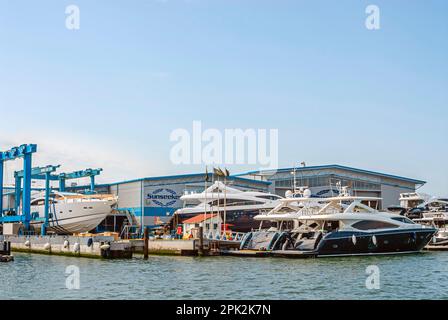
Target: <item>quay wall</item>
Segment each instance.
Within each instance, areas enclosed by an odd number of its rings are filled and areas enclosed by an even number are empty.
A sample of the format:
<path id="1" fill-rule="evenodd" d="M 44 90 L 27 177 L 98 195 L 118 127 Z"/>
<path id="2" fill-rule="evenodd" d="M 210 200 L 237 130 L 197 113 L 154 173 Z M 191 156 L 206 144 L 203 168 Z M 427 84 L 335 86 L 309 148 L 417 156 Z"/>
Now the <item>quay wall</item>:
<path id="1" fill-rule="evenodd" d="M 132 257 L 132 249 L 130 244 L 125 242 L 114 242 L 114 238 L 105 236 L 95 237 L 59 236 L 0 236 L 0 241 L 10 241 L 11 245 L 11 251 L 45 254 L 51 254 L 68 256 L 94 258 L 128 258 Z M 100 247 L 105 244 L 110 244 L 110 249 L 104 249 Z"/>
<path id="2" fill-rule="evenodd" d="M 148 254 L 171 255 L 196 255 L 197 251 L 195 248 L 195 240 L 161 240 L 158 239 L 154 240 L 148 240 Z M 143 253 L 144 245 L 144 241 L 139 239 L 140 240 L 130 240 L 134 249 L 134 252 L 139 253 Z"/>

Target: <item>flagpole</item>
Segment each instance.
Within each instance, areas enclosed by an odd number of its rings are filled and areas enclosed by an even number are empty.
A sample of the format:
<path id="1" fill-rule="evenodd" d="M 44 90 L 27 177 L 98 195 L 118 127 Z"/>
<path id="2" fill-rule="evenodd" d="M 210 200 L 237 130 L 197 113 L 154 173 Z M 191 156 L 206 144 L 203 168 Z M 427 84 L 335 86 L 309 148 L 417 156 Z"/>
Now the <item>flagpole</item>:
<path id="1" fill-rule="evenodd" d="M 213 214 L 214 216 L 214 189 L 212 187 L 212 199 L 213 201 L 210 203 L 212 203 L 211 208 L 211 223 L 214 223 Z M 215 175 L 213 170 L 212 179 L 212 185 L 213 187 L 216 181 L 215 180 Z M 212 236 L 215 237 L 215 235 Z"/>
<path id="2" fill-rule="evenodd" d="M 216 219 L 218 230 L 217 229 L 220 238 L 221 236 L 221 227 L 223 227 L 219 225 L 221 217 L 220 212 L 220 180 L 219 178 L 220 176 L 218 171 L 215 167 L 214 169 L 214 176 L 218 177 L 217 178 L 217 187 L 218 185 L 217 192 L 217 197 L 218 201 L 217 210 Z"/>
<path id="3" fill-rule="evenodd" d="M 219 231 L 219 234 L 220 238 L 222 234 L 221 227 L 222 226 L 219 226 L 219 222 L 221 218 L 220 211 L 221 206 L 220 201 L 220 177 L 219 174 L 217 178 L 218 180 L 218 195 L 217 193 L 218 199 L 218 203 L 216 219 L 217 220 L 217 224 L 219 227 L 218 233 Z"/>
<path id="4" fill-rule="evenodd" d="M 226 210 L 227 212 L 226 203 L 226 193 L 227 185 L 226 174 L 224 177 L 224 233 L 227 240 L 226 223 Z"/>
<path id="5" fill-rule="evenodd" d="M 204 216 L 204 224 L 203 222 L 204 227 L 206 226 L 207 214 L 207 188 L 208 172 L 207 165 L 206 167 L 206 174 L 204 183 L 205 189 L 204 188 L 205 195 L 205 199 Z"/>

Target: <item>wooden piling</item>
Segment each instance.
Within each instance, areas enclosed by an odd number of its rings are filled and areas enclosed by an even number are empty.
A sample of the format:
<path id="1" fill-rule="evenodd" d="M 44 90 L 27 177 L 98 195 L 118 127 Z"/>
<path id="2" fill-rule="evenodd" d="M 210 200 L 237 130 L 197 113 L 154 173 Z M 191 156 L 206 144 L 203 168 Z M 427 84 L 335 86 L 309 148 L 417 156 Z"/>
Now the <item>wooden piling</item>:
<path id="1" fill-rule="evenodd" d="M 148 227 L 145 227 L 144 234 L 144 259 L 148 259 L 149 255 L 149 248 L 148 250 L 149 245 L 148 240 L 149 242 L 149 232 Z"/>
<path id="2" fill-rule="evenodd" d="M 9 241 L 4 241 L 2 244 L 2 249 L 0 251 L 0 255 L 10 255 L 11 253 L 11 245 Z"/>
<path id="3" fill-rule="evenodd" d="M 198 253 L 200 256 L 204 255 L 204 247 L 203 230 L 203 226 L 200 226 L 199 229 L 199 248 Z"/>

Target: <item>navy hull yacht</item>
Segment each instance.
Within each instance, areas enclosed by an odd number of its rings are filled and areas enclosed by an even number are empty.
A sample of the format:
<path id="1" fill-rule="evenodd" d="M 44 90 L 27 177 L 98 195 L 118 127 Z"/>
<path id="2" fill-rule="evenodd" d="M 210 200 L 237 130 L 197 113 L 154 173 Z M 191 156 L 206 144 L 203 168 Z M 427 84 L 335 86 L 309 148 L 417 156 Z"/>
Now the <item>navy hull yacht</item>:
<path id="1" fill-rule="evenodd" d="M 420 225 L 405 217 L 391 213 L 382 212 L 369 206 L 369 202 L 377 203 L 380 198 L 364 197 L 354 197 L 343 192 L 342 196 L 324 199 L 308 198 L 300 199 L 301 209 L 292 213 L 282 213 L 281 205 L 267 214 L 255 216 L 255 220 L 277 222 L 277 227 L 250 233 L 246 236 L 241 245 L 241 249 L 247 249 L 268 251 L 275 256 L 289 257 L 359 255 L 392 254 L 419 252 L 430 242 L 437 230 L 432 227 Z M 289 206 L 293 199 L 283 199 L 283 207 Z"/>

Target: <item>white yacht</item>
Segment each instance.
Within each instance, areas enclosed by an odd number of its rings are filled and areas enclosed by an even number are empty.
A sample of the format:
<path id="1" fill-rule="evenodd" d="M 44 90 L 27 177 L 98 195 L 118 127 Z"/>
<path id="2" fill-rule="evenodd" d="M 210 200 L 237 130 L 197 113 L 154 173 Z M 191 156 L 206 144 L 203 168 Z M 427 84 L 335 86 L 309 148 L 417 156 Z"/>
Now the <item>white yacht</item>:
<path id="1" fill-rule="evenodd" d="M 431 197 L 430 195 L 423 193 L 413 192 L 411 193 L 401 193 L 399 198 L 400 204 L 401 207 L 408 210 L 419 206 L 430 199 Z"/>
<path id="2" fill-rule="evenodd" d="M 253 217 L 263 212 L 268 212 L 277 206 L 282 197 L 273 194 L 256 191 L 244 191 L 230 187 L 219 181 L 217 181 L 201 193 L 186 193 L 180 198 L 184 203 L 184 207 L 177 210 L 174 214 L 174 218 L 178 224 L 188 218 L 205 213 L 214 214 L 219 213 L 222 219 L 226 217 L 226 224 L 230 225 L 232 231 L 247 232 L 259 226 L 259 222 L 253 220 Z"/>
<path id="3" fill-rule="evenodd" d="M 269 251 L 276 256 L 326 256 L 384 254 L 417 252 L 423 249 L 431 240 L 437 230 L 433 227 L 420 225 L 407 218 L 391 213 L 381 212 L 367 204 L 378 203 L 382 198 L 349 196 L 345 191 L 341 196 L 321 199 L 309 198 L 300 199 L 302 206 L 298 211 L 282 213 L 283 208 L 290 207 L 290 203 L 295 199 L 282 199 L 283 204 L 266 214 L 256 216 L 254 220 L 276 222 L 278 227 L 272 227 L 265 231 L 261 230 L 247 234 L 241 245 L 241 249 L 263 250 Z"/>
<path id="4" fill-rule="evenodd" d="M 60 234 L 69 234 L 87 232 L 92 230 L 96 227 L 112 212 L 113 208 L 117 201 L 117 197 L 110 195 L 105 195 L 97 194 L 87 195 L 75 193 L 61 192 L 51 192 L 49 199 L 49 221 L 48 230 Z M 31 214 L 40 219 L 31 223 L 35 229 L 40 229 L 42 221 L 45 217 L 45 194 L 43 193 L 35 196 L 31 202 Z"/>
<path id="5" fill-rule="evenodd" d="M 419 216 L 413 220 L 421 224 L 433 226 L 437 228 L 437 233 L 433 240 L 433 245 L 448 245 L 448 198 L 442 198 L 434 197 L 429 200 L 421 204 L 418 207 L 414 209 L 414 212 L 418 210 Z"/>
<path id="6" fill-rule="evenodd" d="M 409 193 L 401 193 L 399 199 L 401 205 L 395 206 L 391 206 L 386 209 L 391 212 L 406 216 L 412 219 L 421 217 L 421 212 L 422 210 L 418 207 L 430 199 L 432 197 L 429 195 L 424 193 L 414 192 Z"/>

